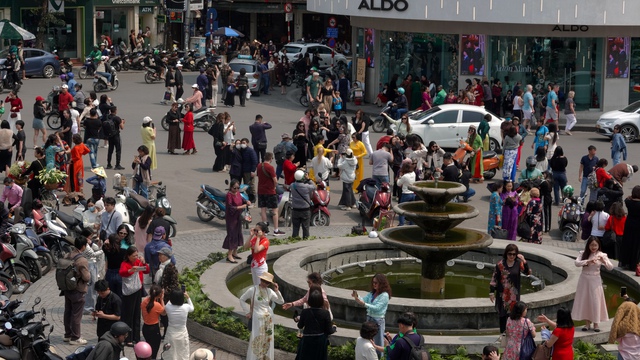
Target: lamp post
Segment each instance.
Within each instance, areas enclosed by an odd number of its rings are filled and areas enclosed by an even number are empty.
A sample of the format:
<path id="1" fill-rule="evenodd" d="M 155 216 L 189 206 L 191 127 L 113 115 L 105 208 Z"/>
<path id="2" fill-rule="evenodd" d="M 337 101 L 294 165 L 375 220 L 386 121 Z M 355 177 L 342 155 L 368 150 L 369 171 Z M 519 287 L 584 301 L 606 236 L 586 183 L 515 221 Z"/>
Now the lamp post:
<path id="1" fill-rule="evenodd" d="M 184 27 L 184 42 L 185 52 L 188 53 L 189 49 L 189 43 L 190 13 L 190 0 L 185 0 L 185 6 Z"/>

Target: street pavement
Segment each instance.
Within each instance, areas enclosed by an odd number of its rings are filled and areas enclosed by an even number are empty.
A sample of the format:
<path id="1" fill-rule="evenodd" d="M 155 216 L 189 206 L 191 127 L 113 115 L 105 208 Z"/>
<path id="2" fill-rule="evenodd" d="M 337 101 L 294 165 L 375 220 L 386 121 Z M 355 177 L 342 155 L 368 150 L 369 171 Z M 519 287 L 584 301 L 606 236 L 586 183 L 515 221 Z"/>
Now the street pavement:
<path id="1" fill-rule="evenodd" d="M 225 234 L 225 224 L 217 219 L 205 224 L 197 218 L 195 204 L 200 184 L 208 184 L 224 190 L 224 180 L 229 178 L 227 173 L 212 173 L 211 168 L 215 158 L 210 136 L 201 130 L 196 130 L 195 141 L 199 152 L 195 155 L 169 155 L 166 150 L 167 132 L 160 127 L 160 120 L 170 108 L 160 104 L 164 91 L 162 83 L 146 84 L 143 78 L 143 72 L 129 72 L 119 73 L 120 86 L 117 90 L 106 93 L 118 108 L 119 115 L 127 121 L 122 136 L 123 147 L 122 164 L 130 172 L 132 158 L 137 154 L 136 149 L 141 144 L 140 129 L 143 117 L 151 115 L 159 131 L 156 141 L 159 168 L 153 171 L 153 180 L 160 180 L 167 184 L 167 195 L 173 207 L 172 215 L 178 222 L 178 235 L 174 241 L 175 251 L 180 268 L 193 265 L 211 252 L 220 251 Z M 236 138 L 251 137 L 248 128 L 253 122 L 256 114 L 262 114 L 264 121 L 273 125 L 273 129 L 267 131 L 270 150 L 278 143 L 282 133 L 291 133 L 305 110 L 298 101 L 301 92 L 292 85 L 286 95 L 280 95 L 280 89 L 272 91 L 272 95 L 252 96 L 245 107 L 226 108 L 220 101 L 215 112 L 228 111 L 238 127 Z M 37 295 L 43 298 L 42 306 L 47 308 L 50 320 L 56 327 L 51 342 L 59 348 L 61 354 L 68 354 L 74 349 L 61 341 L 62 332 L 63 298 L 59 296 L 52 273 L 36 284 L 22 297 L 29 306 Z M 593 143 L 598 149 L 598 156 L 610 159 L 608 140 L 592 132 L 576 132 L 571 136 L 561 136 L 559 141 L 569 161 L 567 175 L 570 183 L 579 191 L 578 174 L 579 158 L 587 152 L 587 146 Z M 356 211 L 341 211 L 337 207 L 341 187 L 333 180 L 331 210 L 331 227 L 312 229 L 310 234 L 318 236 L 345 236 L 361 220 Z M 45 97 L 52 87 L 60 84 L 58 79 L 34 79 L 25 80 L 19 95 L 25 104 L 22 116 L 26 123 L 27 145 L 30 150 L 33 146 L 33 131 L 31 127 L 31 111 L 34 98 L 39 95 Z M 484 184 L 472 184 L 478 194 L 469 201 L 481 211 L 479 216 L 464 223 L 465 227 L 486 229 L 489 192 Z M 582 243 L 566 243 L 558 241 L 560 233 L 556 226 L 558 207 L 552 209 L 553 231 L 543 239 L 544 244 L 577 250 L 582 247 Z M 95 343 L 95 327 L 88 316 L 83 321 L 83 334 L 90 343 Z M 638 144 L 629 144 L 629 163 L 638 163 Z M 190 95 L 189 84 L 195 82 L 196 73 L 185 73 L 185 98 Z M 532 136 L 528 136 L 520 164 L 533 152 L 531 148 Z M 638 183 L 638 178 L 632 178 L 624 187 L 625 194 L 630 194 L 631 188 Z M 106 149 L 100 148 L 97 161 L 102 165 L 106 165 Z M 91 80 L 77 80 L 84 85 L 86 94 L 92 89 Z M 111 178 L 115 172 L 107 169 L 109 183 L 108 196 L 115 194 L 111 188 Z M 218 351 L 218 359 L 238 359 Z M 254 209 L 252 213 L 254 221 L 260 221 L 259 209 Z M 374 145 L 382 134 L 371 133 L 371 141 Z M 378 110 L 375 106 L 367 105 L 367 112 L 374 113 Z M 192 350 L 203 344 L 192 340 Z M 281 226 L 288 237 L 292 229 Z M 365 165 L 365 176 L 370 175 L 370 167 Z M 27 160 L 33 159 L 32 151 L 28 150 Z M 355 107 L 349 103 L 350 117 Z M 85 165 L 89 165 L 89 159 L 85 156 Z M 89 188 L 85 187 L 85 193 L 89 194 Z M 71 208 L 62 208 L 69 213 Z M 126 353 L 131 356 L 132 350 Z"/>

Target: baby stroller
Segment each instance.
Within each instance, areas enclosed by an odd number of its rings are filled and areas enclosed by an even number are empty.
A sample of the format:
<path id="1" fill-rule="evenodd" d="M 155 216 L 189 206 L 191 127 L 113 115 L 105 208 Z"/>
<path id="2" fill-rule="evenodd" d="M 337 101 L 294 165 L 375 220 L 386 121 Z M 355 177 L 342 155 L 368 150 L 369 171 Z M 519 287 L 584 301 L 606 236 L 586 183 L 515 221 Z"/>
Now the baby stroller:
<path id="1" fill-rule="evenodd" d="M 580 229 L 580 224 L 584 210 L 579 199 L 573 196 L 573 188 L 571 185 L 567 185 L 562 189 L 563 199 L 563 204 L 558 215 L 558 220 L 559 228 L 562 233 L 562 241 L 573 242 L 577 240 Z"/>

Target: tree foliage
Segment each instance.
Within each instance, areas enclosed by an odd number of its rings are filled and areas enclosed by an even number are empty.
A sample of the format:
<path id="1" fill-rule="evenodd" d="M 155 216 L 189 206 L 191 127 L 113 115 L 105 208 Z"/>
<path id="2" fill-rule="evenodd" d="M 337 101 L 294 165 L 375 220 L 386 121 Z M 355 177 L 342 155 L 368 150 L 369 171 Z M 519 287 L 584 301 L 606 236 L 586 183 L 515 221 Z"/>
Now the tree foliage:
<path id="1" fill-rule="evenodd" d="M 43 49 L 45 40 L 47 33 L 47 29 L 50 25 L 57 26 L 63 26 L 65 23 L 64 13 L 59 13 L 49 12 L 48 8 L 48 4 L 49 0 L 40 0 L 41 2 L 40 7 L 36 9 L 31 10 L 33 14 L 39 17 L 38 28 L 36 36 L 36 42 L 35 47 Z M 70 4 L 76 3 L 76 0 L 64 0 L 65 5 Z"/>

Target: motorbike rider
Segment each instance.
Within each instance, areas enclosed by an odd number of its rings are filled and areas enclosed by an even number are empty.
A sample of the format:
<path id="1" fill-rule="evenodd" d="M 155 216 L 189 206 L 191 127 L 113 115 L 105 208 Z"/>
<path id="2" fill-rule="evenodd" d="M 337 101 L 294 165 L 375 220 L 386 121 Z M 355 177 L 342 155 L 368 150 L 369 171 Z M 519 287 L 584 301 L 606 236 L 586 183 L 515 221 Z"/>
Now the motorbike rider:
<path id="1" fill-rule="evenodd" d="M 404 114 L 408 111 L 408 102 L 405 94 L 405 90 L 403 87 L 399 87 L 397 90 L 398 95 L 395 101 L 391 110 L 392 117 L 397 120 Z"/>
<path id="2" fill-rule="evenodd" d="M 154 65 L 150 66 L 152 68 L 160 75 L 160 79 L 164 79 L 164 70 L 163 61 L 159 50 L 155 49 L 153 52 L 153 58 L 152 58 Z"/>
<path id="3" fill-rule="evenodd" d="M 315 190 L 315 186 L 308 177 L 308 174 L 301 170 L 297 170 L 294 175 L 295 181 L 291 186 L 291 202 L 293 210 L 292 215 L 292 237 L 298 237 L 299 235 L 300 226 L 302 226 L 303 235 L 302 238 L 305 239 L 309 237 L 309 229 L 311 213 L 310 209 L 312 204 L 311 199 L 311 195 Z"/>
<path id="4" fill-rule="evenodd" d="M 76 93 L 76 87 L 74 87 L 78 84 L 77 82 L 74 78 L 74 74 L 73 72 L 69 72 L 67 75 L 67 79 L 68 90 L 71 95 L 75 97 Z"/>
<path id="5" fill-rule="evenodd" d="M 93 46 L 93 51 L 90 52 L 88 56 L 89 57 L 91 61 L 89 65 L 87 67 L 87 73 L 90 74 L 96 71 L 96 65 L 100 60 L 102 56 L 102 52 L 100 50 L 98 45 L 97 44 Z"/>
<path id="6" fill-rule="evenodd" d="M 535 156 L 529 156 L 526 160 L 526 169 L 522 170 L 518 181 L 521 182 L 525 180 L 533 180 L 542 179 L 543 175 L 541 171 L 536 168 L 537 162 Z"/>
<path id="7" fill-rule="evenodd" d="M 101 56 L 99 61 L 97 62 L 96 69 L 96 74 L 97 74 L 106 78 L 107 80 L 107 87 L 111 87 L 112 74 L 111 73 L 106 71 L 108 66 L 107 63 L 109 59 L 107 56 Z"/>
<path id="8" fill-rule="evenodd" d="M 86 360 L 120 360 L 120 355 L 123 350 L 122 344 L 132 329 L 127 324 L 121 321 L 118 321 L 112 325 L 110 331 L 104 334 L 89 355 Z"/>

